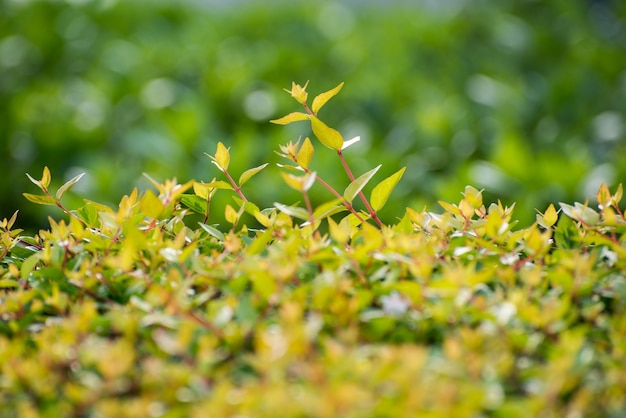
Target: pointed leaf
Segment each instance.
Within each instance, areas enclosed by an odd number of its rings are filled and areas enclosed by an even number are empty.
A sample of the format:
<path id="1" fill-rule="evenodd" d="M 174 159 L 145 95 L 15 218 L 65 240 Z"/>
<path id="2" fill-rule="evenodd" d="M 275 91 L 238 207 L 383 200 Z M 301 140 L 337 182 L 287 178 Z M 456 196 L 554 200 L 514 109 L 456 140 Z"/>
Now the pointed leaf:
<path id="1" fill-rule="evenodd" d="M 303 191 L 303 177 L 295 176 L 294 175 L 283 172 L 280 173 L 283 178 L 283 179 L 289 186 L 295 190 L 299 191 Z"/>
<path id="2" fill-rule="evenodd" d="M 309 116 L 305 113 L 299 112 L 293 112 L 281 118 L 273 120 L 270 120 L 271 123 L 282 125 L 286 125 L 292 123 L 292 122 L 308 120 Z"/>
<path id="3" fill-rule="evenodd" d="M 344 141 L 342 136 L 338 131 L 334 129 L 329 127 L 316 117 L 312 115 L 311 120 L 312 129 L 317 138 L 326 146 L 332 149 L 337 150 L 341 150 Z"/>
<path id="4" fill-rule="evenodd" d="M 296 159 L 297 157 L 297 162 L 301 167 L 308 168 L 313 154 L 314 152 L 314 148 L 308 136 L 304 141 L 300 149 L 297 154 Z"/>
<path id="5" fill-rule="evenodd" d="M 355 143 L 359 142 L 361 139 L 360 135 L 355 137 L 347 141 L 345 141 L 342 147 L 342 150 L 347 149 L 347 148 Z"/>
<path id="6" fill-rule="evenodd" d="M 438 201 L 438 203 L 445 211 L 454 215 L 461 215 L 461 211 L 459 207 L 457 205 L 453 204 L 443 201 Z"/>
<path id="7" fill-rule="evenodd" d="M 607 185 L 603 182 L 600 186 L 596 196 L 599 208 L 602 209 L 606 207 L 611 205 L 611 195 Z"/>
<path id="8" fill-rule="evenodd" d="M 339 85 L 334 88 L 315 97 L 312 103 L 311 109 L 316 115 L 324 104 L 338 93 L 342 88 L 345 82 L 341 82 Z"/>
<path id="9" fill-rule="evenodd" d="M 219 168 L 223 170 L 227 170 L 230 162 L 230 157 L 228 149 L 224 146 L 222 142 L 218 142 L 214 161 L 215 161 Z"/>
<path id="10" fill-rule="evenodd" d="M 376 173 L 382 165 L 378 165 L 377 167 L 365 173 L 359 177 L 349 184 L 345 190 L 343 195 L 344 199 L 351 203 L 356 196 L 365 186 Z"/>
<path id="11" fill-rule="evenodd" d="M 268 164 L 268 162 L 257 167 L 247 170 L 240 176 L 238 184 L 240 187 L 245 183 L 251 178 L 266 167 Z"/>
<path id="12" fill-rule="evenodd" d="M 51 177 L 49 169 L 46 165 L 43 170 L 43 176 L 42 174 L 41 184 L 44 188 L 48 188 L 49 185 L 51 180 Z"/>
<path id="13" fill-rule="evenodd" d="M 29 180 L 43 191 L 45 191 L 45 188 L 39 180 L 37 180 L 30 175 L 31 174 L 26 173 L 26 175 L 29 179 Z"/>
<path id="14" fill-rule="evenodd" d="M 326 202 L 318 206 L 314 211 L 313 217 L 317 220 L 330 216 L 343 211 L 347 210 L 345 206 L 341 204 L 342 200 L 340 199 L 334 199 L 334 200 Z"/>
<path id="15" fill-rule="evenodd" d="M 224 241 L 224 237 L 223 233 L 214 227 L 203 223 L 199 222 L 200 227 L 203 229 L 212 236 L 216 238 L 221 241 Z"/>
<path id="16" fill-rule="evenodd" d="M 200 214 L 206 214 L 207 208 L 207 202 L 206 198 L 201 198 L 203 197 L 197 195 L 183 194 L 181 197 L 181 201 L 185 206 L 189 208 L 194 212 Z"/>
<path id="17" fill-rule="evenodd" d="M 146 215 L 151 218 L 158 218 L 163 212 L 165 207 L 164 207 L 163 203 L 151 190 L 147 190 L 142 198 L 140 202 L 141 211 Z"/>
<path id="18" fill-rule="evenodd" d="M 81 173 L 70 180 L 61 186 L 56 193 L 56 197 L 59 201 L 63 197 L 65 193 L 71 189 L 85 174 L 86 173 Z"/>
<path id="19" fill-rule="evenodd" d="M 372 191 L 370 199 L 370 203 L 374 211 L 378 211 L 384 206 L 390 195 L 393 190 L 401 178 L 403 174 L 407 167 L 403 167 L 395 173 L 390 176 L 378 184 Z"/>
<path id="20" fill-rule="evenodd" d="M 288 206 L 277 202 L 273 205 L 282 212 L 292 217 L 295 217 L 304 220 L 309 220 L 309 214 L 304 208 L 292 206 Z"/>
<path id="21" fill-rule="evenodd" d="M 53 197 L 49 196 L 40 195 L 36 195 L 28 193 L 23 193 L 23 196 L 28 200 L 32 202 L 37 204 L 48 205 L 56 205 L 56 201 Z"/>

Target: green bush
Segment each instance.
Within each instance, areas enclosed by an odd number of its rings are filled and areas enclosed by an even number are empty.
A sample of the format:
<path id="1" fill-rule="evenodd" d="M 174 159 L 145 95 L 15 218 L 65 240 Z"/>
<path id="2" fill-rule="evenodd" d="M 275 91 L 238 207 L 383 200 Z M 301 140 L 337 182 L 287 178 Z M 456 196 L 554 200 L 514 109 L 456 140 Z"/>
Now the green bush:
<path id="1" fill-rule="evenodd" d="M 24 195 L 32 202 L 59 207 L 67 216 L 31 237 L 16 229 L 17 213 L 0 224 L 0 416 L 173 417 L 236 416 L 334 417 L 409 416 L 586 416 L 619 417 L 626 412 L 625 332 L 626 262 L 626 219 L 620 208 L 622 185 L 612 193 L 604 183 L 596 194 L 598 211 L 586 203 L 551 205 L 528 227 L 517 227 L 512 206 L 484 202 L 483 193 L 468 185 L 457 204 L 440 201 L 443 213 L 405 208 L 393 223 L 383 223 L 376 213 L 386 204 L 404 169 L 370 185 L 379 168 L 355 177 L 344 154 L 358 147 L 318 117 L 318 110 L 342 88 L 342 84 L 308 102 L 305 88 L 294 83 L 289 92 L 305 109 L 273 121 L 282 124 L 308 122 L 321 146 L 317 151 L 310 139 L 281 146 L 279 154 L 289 162 L 281 167 L 281 179 L 303 204 L 278 203 L 262 210 L 246 196 L 265 164 L 234 175 L 229 149 L 220 142 L 210 159 L 221 177 L 208 182 L 154 182 L 154 188 L 140 194 L 135 188 L 114 209 L 87 199 L 79 209 L 70 210 L 61 199 L 82 178 L 79 174 L 55 191 L 47 167 L 40 180 L 29 176 L 42 193 Z M 320 159 L 327 163 L 334 153 L 351 180 L 341 192 L 317 170 Z M 319 205 L 312 204 L 308 193 L 317 185 L 328 198 Z M 229 194 L 229 202 L 218 208 L 215 197 Z M 214 225 L 216 209 L 227 223 Z"/>
<path id="2" fill-rule="evenodd" d="M 584 200 L 603 181 L 613 188 L 626 176 L 624 130 L 625 4 L 615 1 L 553 1 L 545 3 L 510 1 L 385 2 L 279 1 L 228 6 L 224 2 L 114 1 L 8 0 L 0 3 L 0 195 L 0 216 L 9 217 L 18 208 L 25 228 L 34 231 L 46 225 L 47 215 L 24 203 L 20 193 L 28 187 L 23 172 L 39 172 L 47 165 L 55 174 L 55 187 L 85 171 L 77 194 L 111 205 L 135 185 L 143 190 L 150 185 L 141 176 L 144 171 L 156 178 L 207 178 L 203 151 L 214 149 L 218 141 L 235 145 L 240 157 L 233 164 L 236 172 L 271 160 L 272 150 L 284 141 L 267 122 L 287 105 L 279 90 L 294 79 L 303 84 L 310 77 L 321 91 L 337 84 L 337 80 L 350 80 L 350 87 L 328 120 L 347 138 L 360 134 L 363 139 L 353 162 L 357 171 L 382 163 L 381 174 L 390 175 L 392 167 L 407 166 L 406 177 L 397 190 L 398 200 L 420 208 L 439 199 L 454 200 L 467 183 L 485 189 L 487 199 L 517 204 L 523 225 L 533 223 L 533 210 L 560 201 Z M 275 189 L 249 191 L 251 198 L 265 206 L 290 199 Z M 332 180 L 341 181 L 343 174 L 328 163 L 323 169 Z M 278 174 L 271 167 L 260 175 L 269 179 Z M 391 205 L 385 209 L 392 216 L 404 208 Z M 66 198 L 79 205 L 80 197 L 71 193 Z M 324 197 L 310 196 L 319 203 Z"/>

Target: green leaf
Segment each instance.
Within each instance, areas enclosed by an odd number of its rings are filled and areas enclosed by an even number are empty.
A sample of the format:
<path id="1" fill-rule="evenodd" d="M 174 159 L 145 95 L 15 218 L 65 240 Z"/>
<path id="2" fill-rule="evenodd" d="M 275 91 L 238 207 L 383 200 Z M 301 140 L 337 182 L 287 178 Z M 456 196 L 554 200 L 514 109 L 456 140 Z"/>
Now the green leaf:
<path id="1" fill-rule="evenodd" d="M 140 203 L 141 211 L 146 215 L 151 218 L 157 218 L 163 213 L 164 207 L 163 203 L 161 201 L 151 190 L 147 190 Z"/>
<path id="2" fill-rule="evenodd" d="M 377 185 L 372 191 L 370 199 L 370 203 L 374 211 L 378 211 L 384 206 L 393 190 L 401 178 L 403 174 L 407 167 L 403 167 L 395 173 L 388 177 Z"/>
<path id="3" fill-rule="evenodd" d="M 266 167 L 269 164 L 267 163 L 264 164 L 259 166 L 251 169 L 247 170 L 240 176 L 238 184 L 240 187 L 245 183 L 251 178 Z"/>
<path id="4" fill-rule="evenodd" d="M 345 190 L 343 195 L 344 199 L 351 203 L 356 196 L 365 186 L 367 184 L 380 168 L 383 165 L 378 165 L 377 167 L 365 173 L 359 177 L 349 184 Z"/>
<path id="5" fill-rule="evenodd" d="M 282 125 L 286 125 L 292 123 L 292 122 L 308 120 L 310 116 L 305 113 L 299 112 L 293 112 L 281 118 L 269 121 L 272 123 Z"/>
<path id="6" fill-rule="evenodd" d="M 571 249 L 576 248 L 579 236 L 579 232 L 575 222 L 568 216 L 559 218 L 556 229 L 554 233 L 554 239 L 557 246 L 562 249 Z"/>
<path id="7" fill-rule="evenodd" d="M 194 212 L 200 214 L 206 214 L 207 206 L 207 199 L 203 198 L 196 195 L 184 194 L 181 197 L 181 201 L 183 204 Z"/>
<path id="8" fill-rule="evenodd" d="M 318 206 L 314 211 L 313 215 L 315 220 L 319 220 L 343 211 L 346 211 L 347 209 L 342 203 L 341 205 L 342 199 L 334 199 L 334 200 L 326 202 Z"/>
<path id="9" fill-rule="evenodd" d="M 49 196 L 40 195 L 36 195 L 28 193 L 23 193 L 23 196 L 28 200 L 32 202 L 37 204 L 48 205 L 56 205 L 56 201 L 53 197 Z"/>
<path id="10" fill-rule="evenodd" d="M 282 212 L 292 217 L 295 217 L 304 220 L 309 220 L 309 215 L 305 208 L 298 207 L 285 205 L 277 202 L 273 205 Z"/>
<path id="11" fill-rule="evenodd" d="M 85 173 L 81 173 L 70 180 L 64 184 L 57 190 L 56 195 L 57 200 L 61 200 L 61 199 L 67 191 L 68 191 L 83 177 Z"/>
<path id="12" fill-rule="evenodd" d="M 315 97 L 312 103 L 311 109 L 316 115 L 323 105 L 338 93 L 342 88 L 345 82 L 341 82 L 338 86 L 334 88 Z"/>
<path id="13" fill-rule="evenodd" d="M 18 281 L 10 279 L 0 279 L 0 289 L 12 288 L 16 288 L 20 287 L 20 285 Z"/>
<path id="14" fill-rule="evenodd" d="M 221 241 L 224 241 L 224 237 L 223 233 L 214 227 L 203 223 L 199 222 L 200 227 L 203 229 L 212 236 L 216 238 Z"/>
<path id="15" fill-rule="evenodd" d="M 312 115 L 311 120 L 312 129 L 317 138 L 326 146 L 334 150 L 341 150 L 343 145 L 344 140 L 340 133 L 336 130 L 329 127 L 316 117 Z"/>

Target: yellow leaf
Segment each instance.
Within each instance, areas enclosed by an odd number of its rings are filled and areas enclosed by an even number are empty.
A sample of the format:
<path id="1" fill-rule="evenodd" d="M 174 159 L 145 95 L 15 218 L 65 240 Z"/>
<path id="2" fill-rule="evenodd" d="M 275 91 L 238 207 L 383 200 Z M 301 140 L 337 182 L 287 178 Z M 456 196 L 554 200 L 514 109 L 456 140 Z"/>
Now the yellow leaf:
<path id="1" fill-rule="evenodd" d="M 338 224 L 330 217 L 328 217 L 329 228 L 329 232 L 332 238 L 337 242 L 341 244 L 347 243 L 350 238 L 350 228 L 351 230 L 350 224 L 346 222 L 342 222 Z"/>
<path id="2" fill-rule="evenodd" d="M 51 180 L 51 175 L 48 167 L 46 165 L 43 170 L 43 174 L 42 176 L 41 183 L 44 188 L 48 188 L 49 185 Z"/>
<path id="3" fill-rule="evenodd" d="M 215 162 L 217 163 L 218 167 L 225 171 L 227 170 L 230 162 L 230 157 L 228 149 L 224 146 L 222 142 L 218 142 L 217 146 L 217 150 L 215 156 Z"/>
<path id="4" fill-rule="evenodd" d="M 407 167 L 403 167 L 395 173 L 385 179 L 374 187 L 372 191 L 370 201 L 372 208 L 376 211 L 380 210 L 384 206 L 393 190 L 401 178 L 403 174 Z"/>
<path id="5" fill-rule="evenodd" d="M 553 204 L 550 204 L 548 208 L 543 215 L 543 220 L 545 224 L 544 226 L 550 227 L 552 226 L 557 222 L 558 218 L 558 214 Z"/>
<path id="6" fill-rule="evenodd" d="M 300 166 L 304 168 L 308 168 L 310 162 L 313 154 L 314 150 L 313 146 L 308 136 L 304 141 L 297 154 L 297 162 Z"/>
<path id="7" fill-rule="evenodd" d="M 285 173 L 286 172 L 282 172 L 280 173 L 286 183 L 293 189 L 301 192 L 303 189 L 304 178 Z"/>
<path id="8" fill-rule="evenodd" d="M 319 119 L 315 116 L 311 116 L 311 121 L 312 129 L 317 138 L 326 146 L 332 149 L 337 150 L 341 150 L 343 145 L 344 140 L 340 133 L 334 129 L 329 127 Z"/>
<path id="9" fill-rule="evenodd" d="M 334 88 L 315 97 L 312 104 L 311 108 L 314 114 L 317 114 L 319 110 L 325 103 L 333 97 L 340 91 L 344 84 L 342 81 L 338 86 Z"/>
<path id="10" fill-rule="evenodd" d="M 600 186 L 596 196 L 599 208 L 602 209 L 606 207 L 611 205 L 611 196 L 610 192 L 606 183 L 602 183 Z"/>
<path id="11" fill-rule="evenodd" d="M 237 212 L 232 206 L 227 204 L 225 208 L 225 217 L 226 221 L 234 225 L 237 221 L 239 216 Z"/>
<path id="12" fill-rule="evenodd" d="M 147 190 L 142 198 L 140 203 L 141 211 L 148 216 L 152 218 L 157 218 L 163 213 L 164 207 L 162 202 L 151 190 Z"/>
<path id="13" fill-rule="evenodd" d="M 308 120 L 309 118 L 310 117 L 306 114 L 301 112 L 293 112 L 281 118 L 273 120 L 270 120 L 271 123 L 282 125 L 286 125 L 292 123 L 292 122 Z"/>

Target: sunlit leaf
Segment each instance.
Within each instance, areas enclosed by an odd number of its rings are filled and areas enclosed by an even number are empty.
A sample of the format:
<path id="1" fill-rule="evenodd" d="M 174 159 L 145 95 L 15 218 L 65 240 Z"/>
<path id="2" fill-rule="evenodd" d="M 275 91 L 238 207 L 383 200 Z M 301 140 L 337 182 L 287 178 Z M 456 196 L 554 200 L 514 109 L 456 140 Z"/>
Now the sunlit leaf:
<path id="1" fill-rule="evenodd" d="M 37 204 L 48 205 L 56 205 L 56 201 L 54 197 L 41 195 L 36 195 L 28 193 L 23 193 L 23 196 L 28 200 L 32 202 Z"/>
<path id="2" fill-rule="evenodd" d="M 82 173 L 74 177 L 64 184 L 57 190 L 56 195 L 57 200 L 61 200 L 65 193 L 71 189 L 85 174 L 86 173 Z"/>
<path id="3" fill-rule="evenodd" d="M 42 187 L 47 189 L 49 187 L 51 179 L 51 176 L 49 168 L 46 165 L 43 170 L 43 171 L 41 182 Z"/>
<path id="4" fill-rule="evenodd" d="M 367 184 L 380 168 L 383 165 L 378 165 L 378 166 L 360 176 L 348 185 L 345 190 L 343 195 L 344 199 L 351 203 L 357 195 Z"/>
<path id="5" fill-rule="evenodd" d="M 290 206 L 275 202 L 274 206 L 282 212 L 292 217 L 298 218 L 304 220 L 309 220 L 309 215 L 305 208 L 298 207 L 294 206 Z"/>
<path id="6" fill-rule="evenodd" d="M 230 157 L 229 150 L 224 146 L 222 142 L 218 142 L 214 161 L 218 167 L 225 171 L 227 170 L 230 162 Z"/>
<path id="7" fill-rule="evenodd" d="M 395 173 L 388 177 L 377 185 L 372 191 L 370 199 L 370 204 L 375 211 L 379 210 L 384 206 L 393 190 L 401 178 L 407 167 L 403 167 Z"/>
<path id="8" fill-rule="evenodd" d="M 308 136 L 304 141 L 297 154 L 296 159 L 297 157 L 297 162 L 301 167 L 308 168 L 314 152 L 314 148 Z"/>
<path id="9" fill-rule="evenodd" d="M 238 185 L 241 187 L 244 184 L 251 178 L 265 168 L 268 164 L 268 162 L 257 167 L 252 168 L 247 170 L 243 172 L 239 179 Z"/>
<path id="10" fill-rule="evenodd" d="M 289 124 L 293 122 L 300 121 L 309 120 L 309 116 L 305 113 L 299 112 L 293 112 L 281 118 L 269 121 L 272 123 L 281 125 L 285 125 Z"/>
<path id="11" fill-rule="evenodd" d="M 320 94 L 314 98 L 311 108 L 314 114 L 317 114 L 319 110 L 323 107 L 325 103 L 333 97 L 343 88 L 344 82 L 342 82 L 337 86 L 330 90 Z"/>
<path id="12" fill-rule="evenodd" d="M 311 120 L 312 129 L 317 138 L 326 146 L 334 150 L 341 150 L 343 145 L 344 140 L 340 133 L 336 130 L 327 126 L 326 124 L 316 117 L 312 115 Z"/>
<path id="13" fill-rule="evenodd" d="M 158 218 L 163 212 L 165 208 L 162 202 L 151 190 L 147 190 L 141 200 L 140 205 L 142 212 L 148 216 L 152 218 Z"/>
<path id="14" fill-rule="evenodd" d="M 221 241 L 224 241 L 224 234 L 220 231 L 214 227 L 203 223 L 199 222 L 200 227 L 203 229 L 212 236 L 216 238 Z"/>

